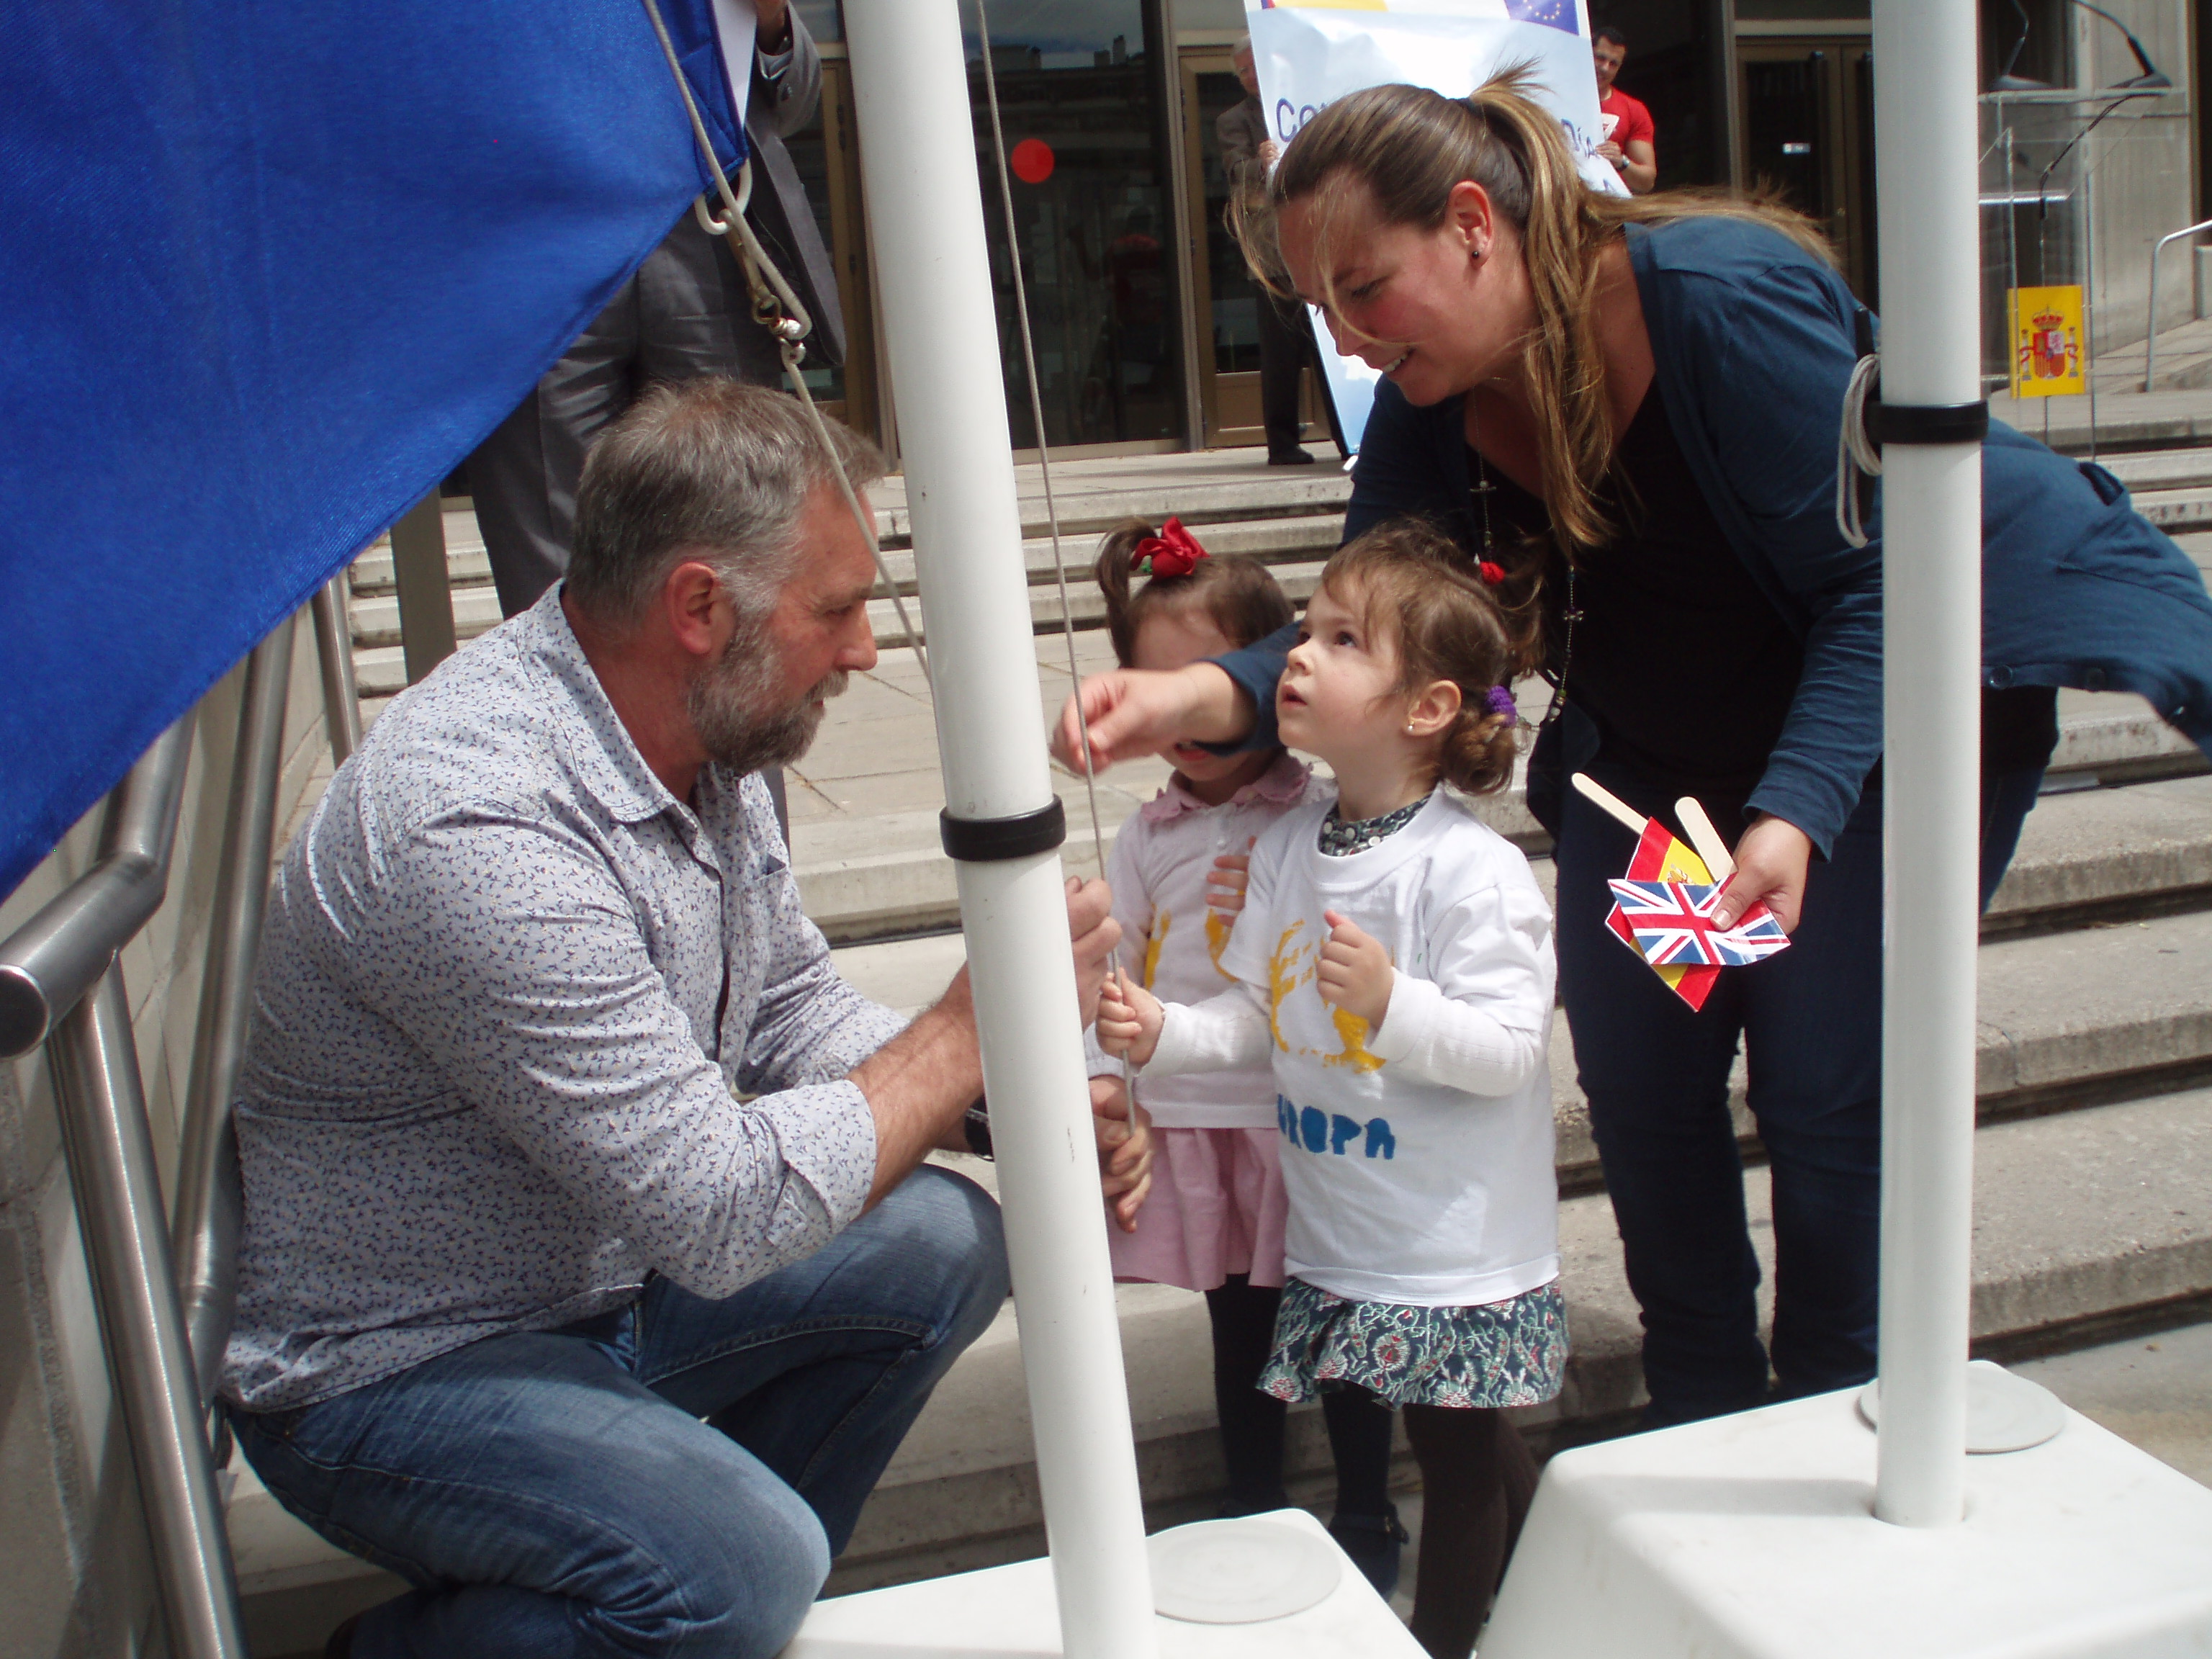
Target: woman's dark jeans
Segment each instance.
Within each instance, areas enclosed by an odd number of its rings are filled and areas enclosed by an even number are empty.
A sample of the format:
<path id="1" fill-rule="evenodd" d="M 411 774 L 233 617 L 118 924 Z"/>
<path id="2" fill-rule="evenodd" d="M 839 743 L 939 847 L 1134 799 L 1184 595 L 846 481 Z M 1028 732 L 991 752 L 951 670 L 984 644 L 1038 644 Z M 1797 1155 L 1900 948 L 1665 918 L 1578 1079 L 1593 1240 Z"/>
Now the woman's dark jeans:
<path id="1" fill-rule="evenodd" d="M 1723 971 L 1702 1010 L 1694 1012 L 1603 925 L 1612 901 L 1607 881 L 1625 873 L 1635 844 L 1626 830 L 1570 791 L 1558 841 L 1558 951 L 1564 1004 L 1632 1290 L 1643 1311 L 1649 1427 L 1754 1407 L 1768 1398 L 1769 1352 L 1759 1338 L 1757 1297 L 1761 1273 L 1750 1237 L 1728 1082 L 1740 1041 L 1747 1055 L 1750 1106 L 1770 1160 L 1776 1268 L 1771 1364 L 1785 1398 L 1863 1383 L 1875 1374 L 1881 1133 L 1881 796 L 1866 797 L 1825 860 L 1812 863 L 1800 924 L 1789 950 L 1754 967 Z M 1992 777 L 1983 789 L 1983 902 L 1985 908 L 2013 852 L 2041 778 L 2040 769 Z M 1605 784 L 1645 812 L 1671 808 L 1664 794 L 1609 775 Z"/>

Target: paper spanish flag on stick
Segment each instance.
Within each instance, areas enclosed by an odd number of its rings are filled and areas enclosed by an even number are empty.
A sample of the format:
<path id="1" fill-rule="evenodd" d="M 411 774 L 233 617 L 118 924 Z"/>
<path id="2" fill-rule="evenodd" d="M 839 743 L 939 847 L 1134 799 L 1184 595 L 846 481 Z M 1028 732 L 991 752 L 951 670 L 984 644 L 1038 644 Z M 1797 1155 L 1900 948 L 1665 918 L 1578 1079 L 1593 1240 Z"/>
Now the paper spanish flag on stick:
<path id="1" fill-rule="evenodd" d="M 1764 905 L 1753 905 L 1730 931 L 1715 930 L 1702 921 L 1735 866 L 1699 805 L 1687 797 L 1677 805 L 1686 827 L 1706 850 L 1704 857 L 1678 839 L 1658 820 L 1638 814 L 1583 774 L 1575 774 L 1571 781 L 1577 790 L 1639 836 L 1624 882 L 1613 884 L 1617 895 L 1630 884 L 1640 891 L 1636 915 L 1617 901 L 1606 918 L 1607 928 L 1638 955 L 1692 1009 L 1701 1009 L 1724 964 L 1748 963 L 1786 947 L 1787 940 Z"/>

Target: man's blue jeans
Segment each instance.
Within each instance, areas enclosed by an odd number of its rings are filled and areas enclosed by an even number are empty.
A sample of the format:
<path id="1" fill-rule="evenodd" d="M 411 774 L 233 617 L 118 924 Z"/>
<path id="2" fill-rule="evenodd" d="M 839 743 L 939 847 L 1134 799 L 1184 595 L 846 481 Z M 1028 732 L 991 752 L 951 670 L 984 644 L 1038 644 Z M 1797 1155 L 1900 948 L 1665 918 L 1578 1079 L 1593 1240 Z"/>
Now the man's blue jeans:
<path id="1" fill-rule="evenodd" d="M 357 1659 L 514 1656 L 771 1656 L 803 1620 L 878 1478 L 937 1382 L 1004 1303 L 1008 1281 L 998 1212 L 990 1198 L 963 1178 L 926 1166 L 820 1252 L 718 1303 L 654 1279 L 631 1308 L 558 1331 L 494 1336 L 319 1404 L 292 1411 L 229 1413 L 248 1461 L 285 1507 L 335 1544 L 407 1577 L 416 1590 L 369 1612 L 353 1637 Z"/>
<path id="2" fill-rule="evenodd" d="M 1729 1076 L 1740 1041 L 1747 1052 L 1750 1106 L 1770 1162 L 1776 1269 L 1771 1364 L 1784 1397 L 1826 1391 L 1869 1380 L 1875 1370 L 1881 1145 L 1881 796 L 1866 797 L 1826 859 L 1810 866 L 1800 924 L 1787 951 L 1751 968 L 1723 971 L 1701 1011 L 1692 1012 L 1603 926 L 1612 900 L 1606 881 L 1627 869 L 1635 838 L 1577 793 L 1567 793 L 1557 850 L 1557 945 L 1563 1000 L 1632 1290 L 1642 1312 L 1649 1427 L 1747 1409 L 1767 1399 L 1770 1353 L 1759 1337 L 1756 1295 L 1761 1277 L 1744 1205 L 1742 1170 L 1728 1104 Z M 1986 906 L 2014 850 L 2041 776 L 2040 769 L 1992 777 L 1984 789 L 1982 902 Z M 1638 810 L 1673 821 L 1672 801 L 1627 778 L 1601 773 L 1599 780 Z"/>

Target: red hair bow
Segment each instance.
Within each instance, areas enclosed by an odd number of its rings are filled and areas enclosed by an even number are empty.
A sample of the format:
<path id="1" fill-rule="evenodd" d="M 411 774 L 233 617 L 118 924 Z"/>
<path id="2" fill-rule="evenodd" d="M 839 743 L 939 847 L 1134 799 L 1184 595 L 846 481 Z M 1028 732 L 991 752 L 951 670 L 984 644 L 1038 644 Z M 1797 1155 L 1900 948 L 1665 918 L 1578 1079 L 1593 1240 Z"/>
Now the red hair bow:
<path id="1" fill-rule="evenodd" d="M 1176 517 L 1168 517 L 1159 535 L 1141 538 L 1133 550 L 1134 568 L 1138 573 L 1157 579 L 1185 576 L 1193 573 L 1199 561 L 1209 556 L 1207 551 Z"/>

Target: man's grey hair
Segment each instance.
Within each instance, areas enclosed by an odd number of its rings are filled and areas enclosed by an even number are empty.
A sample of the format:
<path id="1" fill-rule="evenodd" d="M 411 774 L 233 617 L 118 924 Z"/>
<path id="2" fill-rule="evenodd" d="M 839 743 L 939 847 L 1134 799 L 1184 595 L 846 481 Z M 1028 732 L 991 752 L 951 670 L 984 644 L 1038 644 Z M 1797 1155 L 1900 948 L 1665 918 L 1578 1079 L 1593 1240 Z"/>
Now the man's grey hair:
<path id="1" fill-rule="evenodd" d="M 579 486 L 567 595 L 603 627 L 627 628 L 642 618 L 671 569 L 681 560 L 696 559 L 713 568 L 744 623 L 764 618 L 801 559 L 799 520 L 817 488 L 836 489 L 836 473 L 817 433 L 793 397 L 719 376 L 708 376 L 651 389 L 602 434 L 590 451 Z M 886 468 L 878 447 L 836 420 L 824 420 L 836 457 L 856 492 L 879 479 Z"/>

